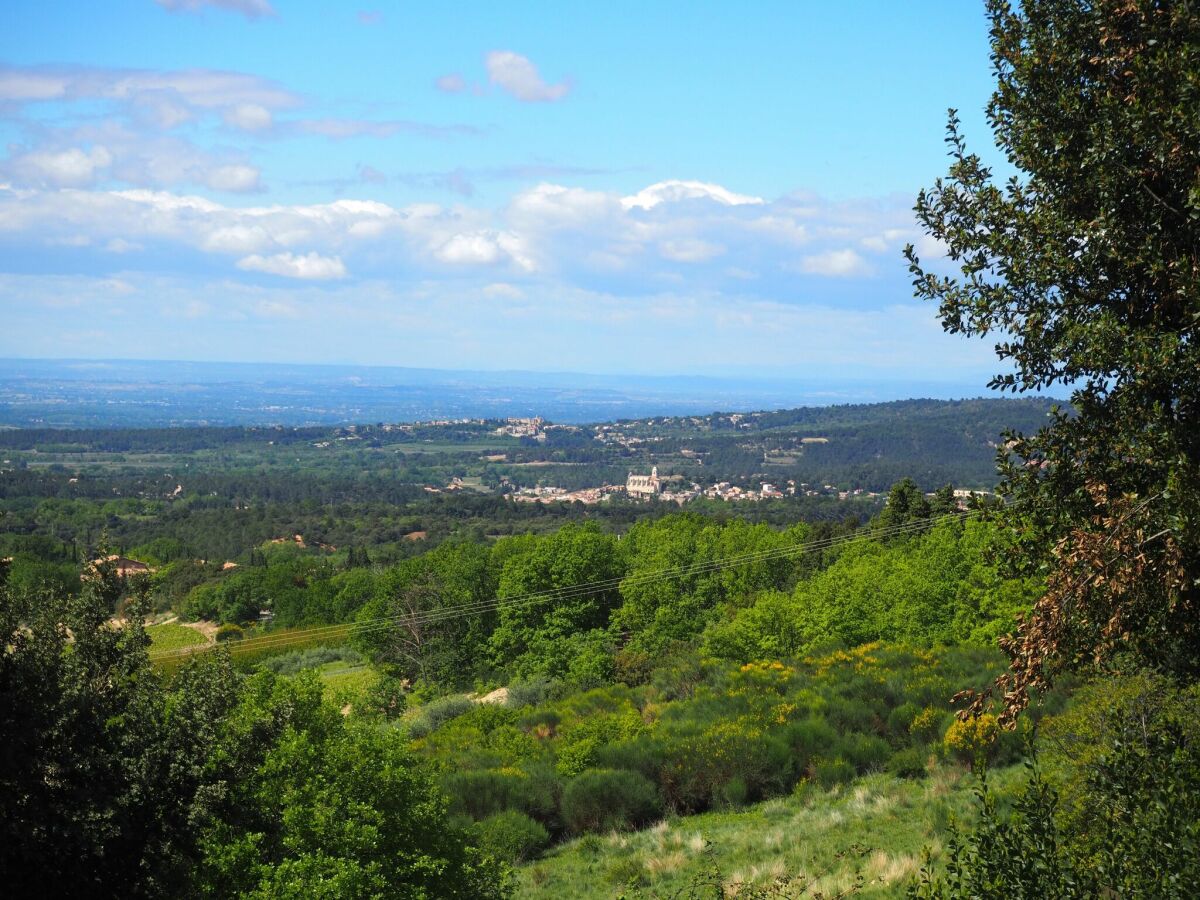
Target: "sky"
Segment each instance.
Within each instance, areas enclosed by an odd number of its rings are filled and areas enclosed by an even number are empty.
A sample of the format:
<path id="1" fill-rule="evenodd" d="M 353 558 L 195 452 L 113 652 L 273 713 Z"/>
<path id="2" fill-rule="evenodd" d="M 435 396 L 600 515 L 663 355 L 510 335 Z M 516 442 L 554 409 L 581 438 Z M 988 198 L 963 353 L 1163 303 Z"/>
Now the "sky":
<path id="1" fill-rule="evenodd" d="M 476 369 L 975 382 L 982 388 L 995 366 L 991 343 L 944 335 L 932 307 L 913 299 L 902 247 L 911 241 L 927 261 L 943 252 L 913 221 L 914 195 L 944 172 L 946 109 L 959 108 L 971 146 L 988 156 L 992 146 L 983 111 L 992 87 L 983 3 L 961 0 L 822 2 L 388 3 L 360 6 L 287 0 L 8 0 L 0 43 L 0 356 L 332 363 Z"/>

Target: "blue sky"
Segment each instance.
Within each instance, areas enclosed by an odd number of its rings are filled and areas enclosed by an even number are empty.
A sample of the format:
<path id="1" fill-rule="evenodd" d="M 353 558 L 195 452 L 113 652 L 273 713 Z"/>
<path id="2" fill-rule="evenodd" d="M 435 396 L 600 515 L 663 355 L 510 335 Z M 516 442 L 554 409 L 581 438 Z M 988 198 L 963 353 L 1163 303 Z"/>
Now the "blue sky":
<path id="1" fill-rule="evenodd" d="M 944 336 L 931 309 L 913 300 L 900 248 L 911 240 L 931 259 L 940 251 L 912 223 L 913 195 L 944 171 L 945 109 L 956 106 L 980 151 L 991 142 L 981 113 L 991 87 L 982 4 L 966 1 L 824 3 L 380 4 L 361 6 L 281 0 L 113 0 L 105 2 L 7 4 L 0 42 L 0 303 L 0 355 L 356 363 L 460 368 L 728 374 L 982 381 L 993 367 L 990 345 Z"/>

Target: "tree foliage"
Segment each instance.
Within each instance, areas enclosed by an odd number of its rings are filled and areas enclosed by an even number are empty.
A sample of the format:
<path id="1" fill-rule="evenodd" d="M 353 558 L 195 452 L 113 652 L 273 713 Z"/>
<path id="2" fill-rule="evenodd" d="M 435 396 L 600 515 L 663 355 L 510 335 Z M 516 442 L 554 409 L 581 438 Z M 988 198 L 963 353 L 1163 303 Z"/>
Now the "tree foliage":
<path id="1" fill-rule="evenodd" d="M 0 810 L 0 867 L 7 896 L 153 897 L 204 896 L 290 897 L 500 897 L 506 893 L 504 869 L 471 848 L 469 837 L 446 820 L 446 803 L 429 772 L 412 756 L 401 733 L 346 719 L 322 694 L 320 683 L 310 674 L 287 680 L 265 671 L 247 679 L 234 671 L 227 656 L 215 652 L 193 662 L 168 681 L 148 664 L 144 592 L 123 623 L 109 620 L 121 585 L 108 563 L 91 572 L 77 598 L 52 592 L 24 593 L 7 588 L 0 564 Z"/>
<path id="2" fill-rule="evenodd" d="M 996 89 L 987 111 L 996 142 L 1017 174 L 1002 184 L 966 143 L 953 112 L 949 124 L 950 171 L 919 197 L 916 216 L 929 234 L 943 243 L 957 272 L 949 275 L 907 250 L 917 296 L 937 302 L 943 326 L 953 334 L 997 336 L 997 355 L 1008 367 L 991 385 L 1016 392 L 1071 385 L 1074 415 L 1059 411 L 1050 425 L 1031 437 L 1016 435 L 1002 453 L 1003 493 L 1013 501 L 999 516 L 1013 531 L 1012 560 L 1020 570 L 1048 569 L 1048 591 L 1007 647 L 1014 664 L 1001 681 L 1007 723 L 1062 667 L 1110 661 L 1118 649 L 1133 648 L 1145 660 L 1190 675 L 1200 670 L 1200 595 L 1200 344 L 1200 10 L 1194 4 L 1139 0 L 988 0 Z"/>

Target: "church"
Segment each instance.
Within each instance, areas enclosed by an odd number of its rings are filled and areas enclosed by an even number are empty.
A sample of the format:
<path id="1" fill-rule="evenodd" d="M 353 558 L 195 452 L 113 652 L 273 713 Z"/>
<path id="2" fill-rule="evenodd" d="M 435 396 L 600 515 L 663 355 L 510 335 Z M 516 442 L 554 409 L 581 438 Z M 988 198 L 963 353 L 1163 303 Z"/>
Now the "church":
<path id="1" fill-rule="evenodd" d="M 649 476 L 633 474 L 631 471 L 628 475 L 626 486 L 627 494 L 632 497 L 655 497 L 661 493 L 661 483 L 655 465 Z"/>

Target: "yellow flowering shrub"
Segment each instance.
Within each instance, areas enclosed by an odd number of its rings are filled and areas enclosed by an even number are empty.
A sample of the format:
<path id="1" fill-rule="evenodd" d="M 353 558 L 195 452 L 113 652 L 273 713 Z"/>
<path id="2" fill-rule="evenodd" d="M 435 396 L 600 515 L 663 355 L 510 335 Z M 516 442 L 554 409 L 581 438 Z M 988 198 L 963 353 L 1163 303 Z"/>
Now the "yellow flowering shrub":
<path id="1" fill-rule="evenodd" d="M 977 717 L 960 720 L 956 719 L 947 730 L 942 742 L 947 753 L 964 762 L 973 762 L 984 759 L 994 745 L 999 734 L 999 728 L 996 716 L 989 714 L 984 714 Z"/>

